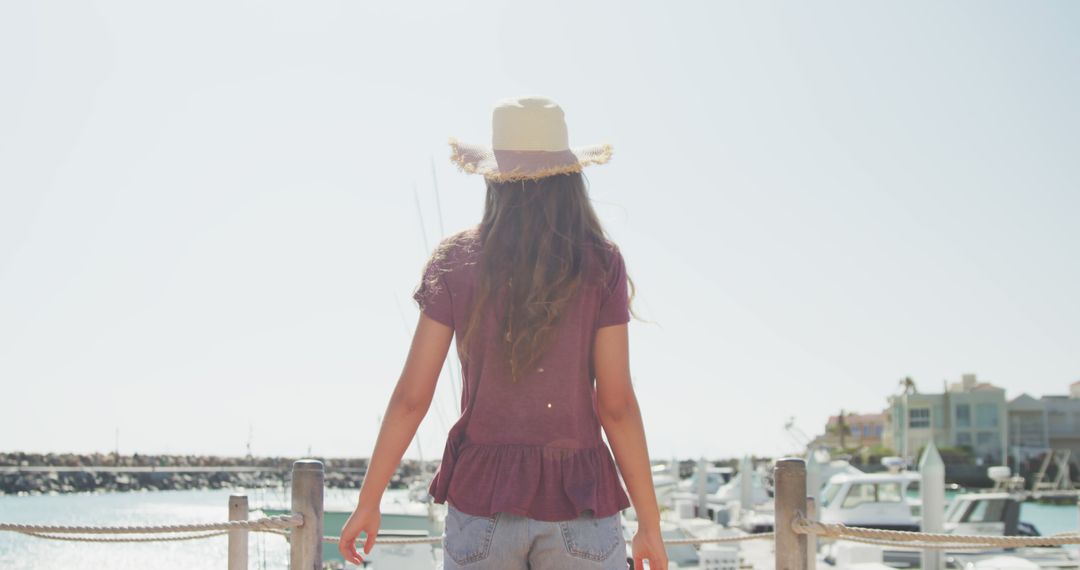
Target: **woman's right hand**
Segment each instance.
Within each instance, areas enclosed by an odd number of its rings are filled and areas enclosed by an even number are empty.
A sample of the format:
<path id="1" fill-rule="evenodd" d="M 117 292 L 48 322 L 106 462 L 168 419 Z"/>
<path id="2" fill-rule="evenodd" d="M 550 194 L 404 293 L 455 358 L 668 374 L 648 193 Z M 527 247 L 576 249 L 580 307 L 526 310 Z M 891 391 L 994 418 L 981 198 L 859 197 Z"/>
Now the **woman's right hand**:
<path id="1" fill-rule="evenodd" d="M 639 527 L 632 540 L 632 553 L 634 561 L 634 570 L 644 570 L 644 560 L 648 560 L 650 570 L 668 570 L 668 558 L 661 534 L 658 528 L 643 529 Z"/>
<path id="2" fill-rule="evenodd" d="M 356 550 L 355 543 L 361 532 L 367 533 L 364 544 L 364 555 L 368 555 L 374 545 L 381 522 L 381 515 L 378 508 L 369 508 L 359 504 L 346 522 L 342 530 L 339 540 L 339 551 L 345 560 L 357 565 L 363 564 L 363 558 Z"/>

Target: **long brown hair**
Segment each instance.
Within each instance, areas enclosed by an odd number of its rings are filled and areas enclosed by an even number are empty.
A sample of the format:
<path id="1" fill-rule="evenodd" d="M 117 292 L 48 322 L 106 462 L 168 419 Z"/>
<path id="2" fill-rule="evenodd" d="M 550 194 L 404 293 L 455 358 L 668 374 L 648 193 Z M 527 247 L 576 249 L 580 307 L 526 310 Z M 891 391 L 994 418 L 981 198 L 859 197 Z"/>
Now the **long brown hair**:
<path id="1" fill-rule="evenodd" d="M 460 237 L 478 238 L 482 251 L 478 265 L 478 281 L 472 309 L 458 344 L 459 357 L 467 359 L 469 344 L 474 342 L 479 323 L 490 306 L 502 301 L 501 343 L 503 357 L 510 367 L 512 381 L 518 381 L 522 370 L 529 370 L 551 344 L 555 328 L 572 298 L 584 281 L 586 257 L 605 260 L 603 253 L 615 247 L 600 224 L 587 193 L 586 181 L 580 171 L 523 181 L 499 182 L 486 179 L 487 190 L 482 220 L 473 231 L 461 233 Z M 631 301 L 635 293 L 634 281 L 628 277 Z M 455 240 L 448 240 L 445 247 L 451 247 Z M 609 268 L 601 269 L 605 275 Z"/>

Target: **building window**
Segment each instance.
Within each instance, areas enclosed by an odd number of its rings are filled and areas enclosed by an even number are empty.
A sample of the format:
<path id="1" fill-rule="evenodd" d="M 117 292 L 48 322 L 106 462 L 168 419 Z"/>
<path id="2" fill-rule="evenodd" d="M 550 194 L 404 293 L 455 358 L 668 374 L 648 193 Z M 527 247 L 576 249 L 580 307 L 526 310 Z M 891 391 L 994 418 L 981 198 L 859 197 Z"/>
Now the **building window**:
<path id="1" fill-rule="evenodd" d="M 958 432 L 956 435 L 956 441 L 957 445 L 961 445 L 972 446 L 972 438 L 970 433 L 966 432 Z"/>
<path id="2" fill-rule="evenodd" d="M 988 446 L 995 442 L 995 433 L 991 432 L 978 432 L 976 438 L 977 444 L 980 448 Z"/>
<path id="3" fill-rule="evenodd" d="M 915 408 L 909 410 L 909 427 L 914 428 L 930 428 L 930 408 Z"/>
<path id="4" fill-rule="evenodd" d="M 969 404 L 958 404 L 956 407 L 956 425 L 960 428 L 966 428 L 971 427 L 971 412 Z"/>
<path id="5" fill-rule="evenodd" d="M 995 404 L 977 404 L 975 409 L 976 415 L 976 427 L 985 428 L 991 428 L 998 427 L 998 406 Z"/>

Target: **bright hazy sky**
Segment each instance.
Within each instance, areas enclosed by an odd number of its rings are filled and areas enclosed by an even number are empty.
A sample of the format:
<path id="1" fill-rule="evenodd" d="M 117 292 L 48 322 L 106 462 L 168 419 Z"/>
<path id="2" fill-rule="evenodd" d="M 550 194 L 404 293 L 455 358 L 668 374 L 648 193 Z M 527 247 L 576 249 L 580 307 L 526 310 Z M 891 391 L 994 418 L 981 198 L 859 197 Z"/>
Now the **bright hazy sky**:
<path id="1" fill-rule="evenodd" d="M 480 220 L 484 183 L 450 164 L 447 137 L 487 143 L 493 102 L 507 96 L 543 93 L 565 109 L 572 145 L 612 142 L 614 159 L 586 171 L 597 212 L 623 252 L 637 291 L 631 334 L 631 365 L 654 458 L 784 453 L 797 448 L 782 426 L 788 417 L 812 435 L 837 411 L 878 412 L 906 374 L 925 392 L 968 373 L 1008 389 L 1008 397 L 1064 393 L 1080 376 L 1080 9 L 1076 2 L 505 3 L 259 2 L 4 2 L 0 15 L 0 451 L 105 451 L 140 452 L 243 454 L 250 429 L 255 454 L 368 456 L 419 313 L 410 296 L 431 244 Z M 445 373 L 411 456 L 439 457 L 458 402 Z"/>

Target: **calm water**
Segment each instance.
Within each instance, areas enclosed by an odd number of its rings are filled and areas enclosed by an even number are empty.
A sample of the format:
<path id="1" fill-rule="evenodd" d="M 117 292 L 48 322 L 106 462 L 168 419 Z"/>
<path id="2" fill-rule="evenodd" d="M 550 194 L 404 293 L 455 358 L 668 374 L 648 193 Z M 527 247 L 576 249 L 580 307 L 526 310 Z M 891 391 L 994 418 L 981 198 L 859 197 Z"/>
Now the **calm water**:
<path id="1" fill-rule="evenodd" d="M 58 495 L 54 496 L 0 496 L 0 521 L 17 523 L 88 525 L 131 525 L 196 523 L 222 521 L 228 518 L 227 500 L 230 494 L 241 490 L 203 490 Z M 224 569 L 227 563 L 227 540 L 225 536 L 201 540 L 156 543 L 108 544 L 51 541 L 9 532 L 0 532 L 0 568 L 12 570 L 94 568 L 153 570 L 158 569 Z M 288 545 L 283 537 L 261 533 L 251 533 L 249 540 L 249 569 L 288 569 Z M 252 508 L 273 498 L 273 492 L 255 489 L 247 491 Z"/>
<path id="2" fill-rule="evenodd" d="M 0 521 L 17 523 L 105 525 L 135 525 L 209 522 L 227 519 L 227 498 L 234 490 L 206 490 L 202 491 L 169 491 L 16 497 L 0 495 Z M 220 569 L 226 567 L 227 545 L 225 536 L 202 540 L 166 543 L 104 544 L 64 542 L 39 539 L 14 533 L 0 532 L 0 568 L 13 570 L 95 568 L 155 570 L 160 569 Z M 1022 519 L 1035 525 L 1043 535 L 1076 530 L 1078 526 L 1077 507 L 1026 503 L 1022 509 Z M 288 547 L 283 537 L 254 532 L 249 539 L 249 560 L 251 569 L 288 569 Z M 247 491 L 252 508 L 282 501 L 281 491 L 255 489 Z"/>
<path id="3" fill-rule="evenodd" d="M 1034 524 L 1042 535 L 1049 535 L 1064 532 L 1075 532 L 1078 528 L 1078 510 L 1076 506 L 1060 505 L 1050 505 L 1027 502 L 1021 506 L 1021 520 Z"/>

